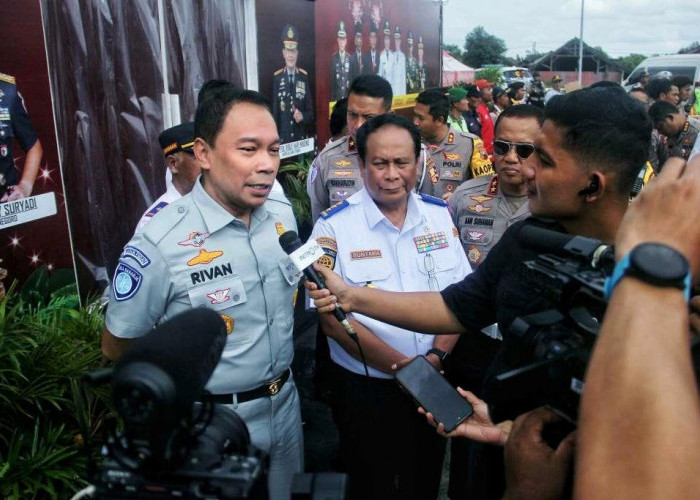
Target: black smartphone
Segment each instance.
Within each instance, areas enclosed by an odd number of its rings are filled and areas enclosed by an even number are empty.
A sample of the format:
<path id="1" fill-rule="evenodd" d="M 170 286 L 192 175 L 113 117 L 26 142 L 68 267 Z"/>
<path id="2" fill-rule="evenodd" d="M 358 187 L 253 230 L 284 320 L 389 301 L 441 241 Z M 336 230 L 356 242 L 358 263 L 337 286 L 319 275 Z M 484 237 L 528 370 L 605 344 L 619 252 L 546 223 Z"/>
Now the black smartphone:
<path id="1" fill-rule="evenodd" d="M 473 413 L 473 408 L 449 383 L 433 366 L 424 356 L 416 356 L 409 364 L 399 370 L 395 376 L 397 381 L 414 399 L 419 405 L 432 414 L 437 422 L 443 424 L 446 432 L 452 431 L 464 420 Z"/>

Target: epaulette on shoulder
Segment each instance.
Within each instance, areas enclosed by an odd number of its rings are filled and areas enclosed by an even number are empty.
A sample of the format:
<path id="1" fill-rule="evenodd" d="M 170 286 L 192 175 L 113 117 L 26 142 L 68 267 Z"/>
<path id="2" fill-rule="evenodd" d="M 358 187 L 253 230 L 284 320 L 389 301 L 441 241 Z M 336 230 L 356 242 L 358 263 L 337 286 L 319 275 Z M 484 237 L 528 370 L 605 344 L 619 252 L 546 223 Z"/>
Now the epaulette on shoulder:
<path id="1" fill-rule="evenodd" d="M 185 202 L 185 198 L 181 198 L 175 202 L 168 205 L 162 209 L 158 217 L 146 224 L 143 230 L 144 237 L 156 246 L 172 229 L 172 228 L 182 220 L 190 209 L 190 202 Z"/>
<path id="2" fill-rule="evenodd" d="M 470 132 L 458 131 L 458 134 L 462 136 L 463 137 L 467 137 L 473 139 L 480 139 L 478 136 Z"/>
<path id="3" fill-rule="evenodd" d="M 299 72 L 303 74 L 303 75 L 307 75 L 307 71 L 301 68 L 297 68 Z"/>
<path id="4" fill-rule="evenodd" d="M 433 204 L 440 206 L 447 207 L 448 203 L 443 200 L 443 199 L 428 195 L 424 193 L 418 193 L 420 194 L 420 198 L 425 202 Z"/>
<path id="5" fill-rule="evenodd" d="M 333 205 L 324 211 L 320 213 L 320 217 L 324 219 L 328 219 L 335 214 L 339 212 L 348 206 L 349 206 L 349 203 L 346 199 L 340 202 Z"/>
<path id="6" fill-rule="evenodd" d="M 274 76 L 276 76 L 280 74 L 284 71 L 285 68 L 282 68 L 274 72 Z"/>
<path id="7" fill-rule="evenodd" d="M 16 85 L 16 81 L 14 76 L 8 75 L 9 74 L 0 73 L 0 81 L 3 81 L 9 83 L 13 85 Z"/>

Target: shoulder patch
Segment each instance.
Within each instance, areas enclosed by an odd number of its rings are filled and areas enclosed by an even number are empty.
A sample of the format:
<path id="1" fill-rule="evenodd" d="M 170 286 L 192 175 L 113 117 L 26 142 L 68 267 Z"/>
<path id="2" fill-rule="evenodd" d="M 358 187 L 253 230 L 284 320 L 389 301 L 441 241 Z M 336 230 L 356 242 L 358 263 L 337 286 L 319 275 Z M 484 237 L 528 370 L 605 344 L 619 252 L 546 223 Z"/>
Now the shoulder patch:
<path id="1" fill-rule="evenodd" d="M 0 74 L 0 81 L 3 81 L 14 85 L 16 84 L 15 77 L 7 74 L 1 73 Z"/>
<path id="2" fill-rule="evenodd" d="M 162 201 L 152 207 L 144 216 L 149 218 L 154 216 L 161 210 L 166 206 L 168 205 L 168 202 Z"/>
<path id="3" fill-rule="evenodd" d="M 333 205 L 324 211 L 320 213 L 320 217 L 324 219 L 328 219 L 333 215 L 339 212 L 348 206 L 349 206 L 349 202 L 346 200 L 344 200 L 334 205 Z"/>
<path id="4" fill-rule="evenodd" d="M 284 71 L 284 68 L 281 68 L 274 72 L 274 76 L 276 76 L 280 74 Z"/>
<path id="5" fill-rule="evenodd" d="M 143 252 L 139 249 L 135 247 L 131 246 L 126 246 L 123 251 L 121 257 L 126 258 L 128 257 L 134 260 L 143 268 L 147 267 L 151 262 L 150 258 Z"/>
<path id="6" fill-rule="evenodd" d="M 448 203 L 443 200 L 443 199 L 428 195 L 424 193 L 419 193 L 422 200 L 422 201 L 433 204 L 446 207 L 448 206 Z"/>
<path id="7" fill-rule="evenodd" d="M 300 73 L 304 75 L 307 75 L 307 71 L 301 68 L 297 68 Z"/>
<path id="8" fill-rule="evenodd" d="M 139 271 L 125 263 L 120 262 L 116 268 L 113 283 L 114 296 L 117 301 L 123 301 L 132 298 L 140 288 L 143 278 Z"/>

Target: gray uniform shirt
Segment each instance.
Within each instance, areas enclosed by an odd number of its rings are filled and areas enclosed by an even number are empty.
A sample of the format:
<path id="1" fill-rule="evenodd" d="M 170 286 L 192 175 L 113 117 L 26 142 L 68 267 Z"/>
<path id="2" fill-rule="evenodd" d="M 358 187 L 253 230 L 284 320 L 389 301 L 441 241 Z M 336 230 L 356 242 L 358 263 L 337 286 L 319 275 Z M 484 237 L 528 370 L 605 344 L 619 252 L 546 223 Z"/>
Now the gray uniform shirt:
<path id="1" fill-rule="evenodd" d="M 299 279 L 285 270 L 287 256 L 278 243 L 279 233 L 297 228 L 290 204 L 281 196 L 273 192 L 265 203 L 251 213 L 250 229 L 210 197 L 198 180 L 192 192 L 167 206 L 128 243 L 121 256 L 113 279 L 113 294 L 107 310 L 106 326 L 113 335 L 123 338 L 135 338 L 147 334 L 153 326 L 193 307 L 205 306 L 219 313 L 227 324 L 228 337 L 222 357 L 207 385 L 212 393 L 237 393 L 255 388 L 281 374 L 290 366 L 293 356 L 293 297 Z"/>
<path id="2" fill-rule="evenodd" d="M 344 200 L 364 187 L 358 164 L 359 158 L 355 144 L 355 140 L 351 137 L 347 136 L 327 145 L 321 153 L 317 156 L 312 164 L 308 177 L 307 188 L 311 203 L 312 221 L 318 220 L 319 214 L 333 205 Z"/>
<path id="3" fill-rule="evenodd" d="M 453 220 L 459 232 L 461 242 L 470 263 L 475 267 L 483 261 L 488 253 L 499 240 L 508 227 L 520 220 L 527 218 L 530 214 L 527 200 L 517 200 L 523 202 L 517 210 L 513 210 L 515 203 L 511 203 L 498 186 L 498 176 L 476 178 L 466 182 L 457 189 L 450 200 Z"/>

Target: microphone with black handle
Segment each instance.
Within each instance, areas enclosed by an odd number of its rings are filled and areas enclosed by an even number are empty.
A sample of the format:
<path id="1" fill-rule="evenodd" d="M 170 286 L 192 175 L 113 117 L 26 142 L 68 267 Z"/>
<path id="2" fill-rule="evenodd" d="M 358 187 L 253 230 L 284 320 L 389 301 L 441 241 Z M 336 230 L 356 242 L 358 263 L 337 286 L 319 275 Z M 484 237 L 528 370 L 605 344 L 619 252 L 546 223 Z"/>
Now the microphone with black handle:
<path id="1" fill-rule="evenodd" d="M 286 232 L 279 237 L 279 242 L 284 251 L 291 256 L 303 245 L 299 237 L 296 232 L 291 230 Z M 356 338 L 356 332 L 353 326 L 349 321 L 344 311 L 343 311 L 337 303 L 334 311 L 334 315 L 351 337 Z M 313 267 L 313 264 L 311 264 L 302 270 L 306 278 L 313 283 L 320 289 L 327 289 L 321 277 Z"/>

